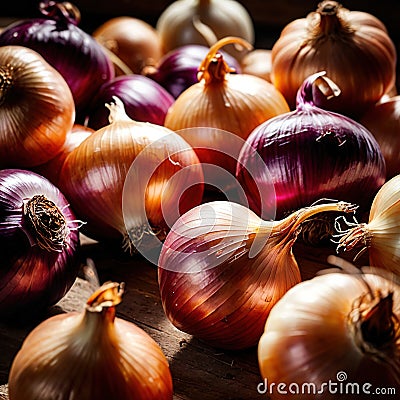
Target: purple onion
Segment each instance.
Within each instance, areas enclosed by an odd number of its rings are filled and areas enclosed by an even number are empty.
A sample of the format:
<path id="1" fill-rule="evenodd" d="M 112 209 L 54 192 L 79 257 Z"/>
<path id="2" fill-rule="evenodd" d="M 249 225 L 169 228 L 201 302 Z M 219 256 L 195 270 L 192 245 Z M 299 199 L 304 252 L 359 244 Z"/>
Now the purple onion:
<path id="1" fill-rule="evenodd" d="M 96 130 L 109 124 L 109 111 L 105 105 L 114 101 L 113 97 L 116 96 L 124 103 L 126 113 L 132 119 L 139 122 L 148 122 L 163 126 L 167 111 L 173 103 L 175 99 L 160 85 L 151 79 L 141 75 L 136 75 L 127 75 L 119 76 L 102 85 L 94 99 L 87 117 L 86 125 Z"/>
<path id="2" fill-rule="evenodd" d="M 276 200 L 276 216 L 280 218 L 292 211 L 307 206 L 323 198 L 345 201 L 359 205 L 361 210 L 368 210 L 374 196 L 385 180 L 385 163 L 380 147 L 370 132 L 363 126 L 357 122 L 340 114 L 324 110 L 315 105 L 315 101 L 320 102 L 322 94 L 318 88 L 321 82 L 326 90 L 332 82 L 320 72 L 307 78 L 298 92 L 296 110 L 273 118 L 255 128 L 248 138 L 239 155 L 236 173 L 237 178 L 246 193 L 250 206 L 257 214 L 265 216 L 269 214 L 268 205 L 270 201 L 267 189 L 272 182 L 275 188 Z M 251 177 L 248 171 L 256 171 Z M 328 89 L 332 96 L 336 94 Z"/>
<path id="3" fill-rule="evenodd" d="M 185 90 L 192 85 L 198 82 L 197 75 L 199 66 L 210 50 L 207 46 L 193 44 L 179 47 L 167 53 L 159 62 L 155 70 L 149 69 L 147 76 L 159 83 L 161 85 L 176 98 Z M 234 69 L 236 73 L 240 73 L 241 69 L 240 65 L 236 59 L 225 52 L 221 52 L 225 60 L 230 67 Z"/>
<path id="4" fill-rule="evenodd" d="M 64 296 L 75 281 L 78 272 L 79 262 L 78 252 L 79 246 L 79 225 L 64 196 L 55 186 L 42 176 L 27 170 L 11 169 L 5 169 L 0 171 L 0 289 L 0 315 L 8 315 L 16 311 L 39 311 L 48 306 L 54 304 Z"/>
<path id="5" fill-rule="evenodd" d="M 99 43 L 91 36 L 77 26 L 80 20 L 80 15 L 78 10 L 67 2 L 59 3 L 52 1 L 40 2 L 40 11 L 46 17 L 18 21 L 5 28 L 0 35 L 0 46 L 9 45 L 21 45 L 35 50 L 64 77 L 72 92 L 78 115 L 83 111 L 98 89 L 103 83 L 114 77 L 114 68 L 112 62 Z"/>

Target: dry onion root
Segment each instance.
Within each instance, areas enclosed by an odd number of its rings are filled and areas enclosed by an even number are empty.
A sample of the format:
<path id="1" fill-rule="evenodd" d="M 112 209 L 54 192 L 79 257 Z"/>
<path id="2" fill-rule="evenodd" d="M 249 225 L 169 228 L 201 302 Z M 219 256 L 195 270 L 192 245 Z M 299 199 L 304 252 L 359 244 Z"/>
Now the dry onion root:
<path id="1" fill-rule="evenodd" d="M 117 399 L 122 400 L 165 400 L 172 399 L 172 379 L 167 360 L 158 344 L 144 331 L 132 323 L 115 316 L 115 306 L 121 302 L 123 291 L 123 284 L 109 282 L 100 287 L 88 300 L 85 310 L 81 313 L 73 312 L 53 316 L 41 323 L 29 334 L 13 361 L 9 377 L 9 392 L 10 400 L 103 400 Z"/>

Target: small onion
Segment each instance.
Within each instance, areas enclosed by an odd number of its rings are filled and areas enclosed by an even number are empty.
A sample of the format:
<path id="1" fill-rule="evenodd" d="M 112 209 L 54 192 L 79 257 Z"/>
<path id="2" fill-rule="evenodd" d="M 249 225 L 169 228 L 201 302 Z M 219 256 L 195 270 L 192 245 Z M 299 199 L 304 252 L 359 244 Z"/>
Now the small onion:
<path id="1" fill-rule="evenodd" d="M 252 44 L 254 43 L 254 27 L 251 17 L 246 9 L 240 2 L 233 0 L 180 0 L 174 2 L 167 7 L 159 17 L 157 23 L 156 28 L 160 37 L 163 52 L 166 53 L 178 47 L 189 44 L 199 44 L 209 46 L 213 45 L 216 41 L 228 36 L 234 36 L 239 37 Z M 243 56 L 242 52 L 234 48 L 230 48 L 227 52 L 239 59 Z"/>
<path id="2" fill-rule="evenodd" d="M 59 2 L 46 0 L 39 3 L 39 8 L 44 17 L 17 21 L 8 26 L 0 35 L 0 46 L 9 45 L 20 45 L 33 49 L 43 56 L 49 64 L 58 70 L 70 87 L 78 115 L 85 108 L 99 87 L 114 76 L 114 68 L 109 58 L 99 43 L 91 36 L 77 26 L 80 21 L 80 14 L 78 9 L 69 2 Z"/>
<path id="3" fill-rule="evenodd" d="M 349 251 L 355 248 L 361 248 L 361 251 L 368 250 L 370 266 L 385 269 L 400 275 L 400 175 L 397 175 L 385 183 L 378 191 L 372 203 L 369 214 L 369 218 L 367 223 L 347 222 L 350 228 L 344 231 L 339 221 L 337 226 L 340 239 L 337 248 L 338 251 Z"/>
<path id="4" fill-rule="evenodd" d="M 127 16 L 122 16 L 109 19 L 96 29 L 92 34 L 95 39 L 107 49 L 114 54 L 129 68 L 130 72 L 140 74 L 146 66 L 155 65 L 160 59 L 162 55 L 160 38 L 156 29 L 146 22 L 140 19 Z M 118 62 L 114 65 L 118 70 Z M 118 72 L 123 73 L 123 71 Z"/>
<path id="5" fill-rule="evenodd" d="M 202 198 L 202 186 L 189 187 L 203 181 L 202 169 L 195 152 L 178 134 L 160 125 L 134 121 L 126 115 L 123 103 L 120 99 L 114 97 L 114 102 L 107 105 L 110 112 L 110 124 L 98 130 L 91 135 L 69 154 L 64 163 L 60 174 L 59 185 L 68 198 L 77 215 L 87 223 L 82 227 L 82 231 L 92 238 L 100 240 L 123 239 L 126 246 L 131 249 L 147 235 L 163 238 L 168 230 L 173 218 L 178 219 L 177 208 L 183 212 L 200 203 Z M 139 171 L 133 170 L 131 174 L 136 180 L 125 194 L 132 209 L 126 214 L 129 224 L 124 220 L 122 198 L 125 183 L 132 164 L 138 159 Z M 168 182 L 173 175 L 179 172 L 179 178 L 172 183 Z M 187 194 L 183 193 L 185 188 L 189 188 Z"/>
<path id="6" fill-rule="evenodd" d="M 136 121 L 143 122 L 149 122 L 154 124 L 163 125 L 169 108 L 173 104 L 174 99 L 161 85 L 146 76 L 132 75 L 117 76 L 101 86 L 94 97 L 88 110 L 85 123 L 90 127 L 95 130 L 108 125 L 108 111 L 104 104 L 110 103 L 115 95 L 123 101 L 128 116 Z"/>
<path id="7" fill-rule="evenodd" d="M 34 168 L 34 171 L 50 180 L 54 184 L 58 187 L 58 181 L 60 178 L 61 170 L 66 157 L 88 137 L 95 131 L 88 127 L 83 126 L 78 124 L 74 124 L 71 130 L 67 133 L 65 142 L 60 151 L 56 156 L 47 162 L 43 164 L 41 164 Z"/>
<path id="8" fill-rule="evenodd" d="M 301 283 L 290 289 L 273 308 L 267 320 L 264 332 L 258 344 L 258 357 L 261 375 L 264 381 L 259 385 L 259 392 L 267 395 L 271 400 L 280 399 L 306 400 L 313 399 L 327 399 L 331 400 L 357 398 L 363 399 L 378 398 L 395 398 L 389 390 L 398 388 L 400 383 L 400 333 L 400 287 L 397 279 L 391 276 L 383 276 L 376 270 L 366 267 L 362 273 L 327 273 Z M 335 257 L 330 257 L 329 261 L 343 265 L 342 261 L 337 262 Z"/>
<path id="9" fill-rule="evenodd" d="M 79 261 L 78 253 L 79 243 L 79 224 L 63 194 L 45 178 L 30 171 L 14 169 L 0 170 L 0 251 L 1 255 L 0 282 L 0 314 L 8 314 L 15 311 L 24 311 L 28 310 L 37 312 L 61 299 L 71 287 L 78 273 Z"/>
<path id="10" fill-rule="evenodd" d="M 277 200 L 277 216 L 281 217 L 287 213 L 310 204 L 322 198 L 338 199 L 358 204 L 363 211 L 368 209 L 376 192 L 385 181 L 385 162 L 378 144 L 372 135 L 365 127 L 348 117 L 319 108 L 314 103 L 324 96 L 338 96 L 339 88 L 321 72 L 307 78 L 298 92 L 296 110 L 273 118 L 255 128 L 248 138 L 238 159 L 236 175 L 246 194 L 251 208 L 260 215 L 263 206 L 268 213 L 267 205 L 269 197 L 264 188 L 274 183 Z M 252 177 L 248 171 L 256 171 Z"/>
<path id="11" fill-rule="evenodd" d="M 166 315 L 175 327 L 220 348 L 231 349 L 243 349 L 256 345 L 263 331 L 265 322 L 272 307 L 291 287 L 299 283 L 301 279 L 300 272 L 292 251 L 292 247 L 304 221 L 316 214 L 329 211 L 350 212 L 354 209 L 347 203 L 328 203 L 301 209 L 282 220 L 277 221 L 263 220 L 246 207 L 236 203 L 227 201 L 214 201 L 195 207 L 178 219 L 169 232 L 162 248 L 158 264 L 158 275 L 161 299 Z"/>
<path id="12" fill-rule="evenodd" d="M 200 65 L 209 52 L 209 47 L 201 45 L 191 44 L 193 45 L 184 45 L 172 50 L 163 56 L 155 66 L 147 69 L 145 75 L 156 81 L 166 89 L 176 98 L 185 90 L 194 84 L 198 82 L 198 74 Z M 225 52 L 221 51 L 226 62 L 235 73 L 241 73 L 241 68 L 239 63 L 236 59 Z"/>
<path id="13" fill-rule="evenodd" d="M 400 96 L 395 96 L 378 103 L 372 107 L 360 118 L 360 122 L 371 132 L 377 141 L 380 147 L 386 163 L 386 178 L 389 179 L 400 173 Z"/>
<path id="14" fill-rule="evenodd" d="M 289 108 L 281 93 L 270 83 L 258 77 L 242 74 L 231 74 L 230 66 L 226 63 L 222 54 L 218 52 L 220 48 L 230 43 L 238 43 L 244 46 L 250 45 L 238 37 L 227 37 L 217 42 L 209 51 L 199 68 L 199 82 L 191 86 L 178 97 L 168 111 L 165 122 L 165 126 L 181 134 L 195 149 L 199 149 L 198 153 L 200 160 L 205 163 L 217 164 L 234 174 L 236 161 L 240 148 L 234 156 L 234 163 L 223 154 L 228 152 L 229 145 L 226 141 L 226 135 L 222 135 L 221 131 L 229 132 L 243 139 L 247 137 L 254 128 L 263 122 L 275 116 L 288 112 Z M 198 136 L 184 136 L 188 128 L 199 128 L 207 127 L 212 128 L 207 130 L 198 130 Z M 217 157 L 214 152 L 207 151 L 207 144 L 212 145 L 222 151 Z"/>
<path id="15" fill-rule="evenodd" d="M 36 51 L 20 46 L 1 46 L 0 51 L 0 168 L 10 167 L 14 168 L 31 167 L 47 161 L 52 158 L 60 151 L 68 132 L 72 127 L 75 116 L 74 104 L 70 89 L 60 74 L 52 67 Z"/>
<path id="16" fill-rule="evenodd" d="M 328 75 L 342 90 L 341 96 L 323 104 L 324 108 L 357 118 L 391 89 L 395 82 L 396 69 L 396 49 L 383 23 L 374 16 L 366 12 L 350 11 L 342 6 L 337 1 L 327 0 L 319 3 L 317 10 L 311 13 L 305 18 L 296 19 L 284 27 L 279 38 L 275 43 L 272 49 L 272 81 L 285 97 L 291 108 L 295 106 L 297 91 L 307 77 L 322 70 L 326 71 Z"/>
<path id="17" fill-rule="evenodd" d="M 172 400 L 173 394 L 172 379 L 167 359 L 158 344 L 145 332 L 133 323 L 116 316 L 115 306 L 120 303 L 123 292 L 123 284 L 108 282 L 99 288 L 88 300 L 84 311 L 60 314 L 49 318 L 40 324 L 27 336 L 12 363 L 9 378 L 9 390 L 10 400 L 36 400 L 40 399 L 53 400 L 67 399 L 72 400 Z"/>

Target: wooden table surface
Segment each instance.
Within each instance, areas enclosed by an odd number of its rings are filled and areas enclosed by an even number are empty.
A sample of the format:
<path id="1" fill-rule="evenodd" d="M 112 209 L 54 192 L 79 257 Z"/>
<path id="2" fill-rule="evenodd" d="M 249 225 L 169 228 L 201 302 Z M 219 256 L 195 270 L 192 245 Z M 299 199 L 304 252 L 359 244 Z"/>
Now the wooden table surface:
<path id="1" fill-rule="evenodd" d="M 246 400 L 266 399 L 257 392 L 257 386 L 261 381 L 258 368 L 256 348 L 243 351 L 225 351 L 211 347 L 176 329 L 165 316 L 160 300 L 158 288 L 156 267 L 139 256 L 129 257 L 83 237 L 82 244 L 82 261 L 86 264 L 87 258 L 91 259 L 96 268 L 100 283 L 110 280 L 126 283 L 123 301 L 117 308 L 117 316 L 135 323 L 153 337 L 162 349 L 168 360 L 173 378 L 175 400 Z M 7 399 L 7 379 L 12 360 L 29 331 L 42 320 L 56 313 L 82 310 L 87 299 L 94 289 L 82 270 L 74 285 L 66 296 L 56 305 L 52 307 L 43 315 L 34 319 L 12 323 L 8 322 L 0 322 L 0 399 Z M 327 254 L 332 253 L 332 249 L 323 249 L 297 244 L 294 251 L 304 278 L 310 278 L 323 264 Z"/>

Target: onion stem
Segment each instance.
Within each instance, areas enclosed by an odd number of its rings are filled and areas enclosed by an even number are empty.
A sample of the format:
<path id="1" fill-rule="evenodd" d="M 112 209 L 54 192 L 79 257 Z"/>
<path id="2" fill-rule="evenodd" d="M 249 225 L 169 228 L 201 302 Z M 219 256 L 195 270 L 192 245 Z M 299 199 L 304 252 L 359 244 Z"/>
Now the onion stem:
<path id="1" fill-rule="evenodd" d="M 12 76 L 10 69 L 12 70 L 12 66 L 3 67 L 5 66 L 1 67 L 0 68 L 0 106 L 5 101 L 6 95 L 12 84 L 13 83 Z"/>

